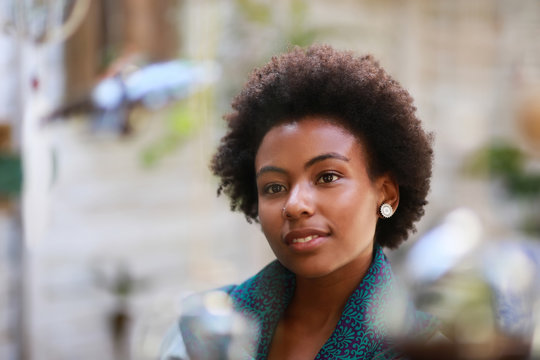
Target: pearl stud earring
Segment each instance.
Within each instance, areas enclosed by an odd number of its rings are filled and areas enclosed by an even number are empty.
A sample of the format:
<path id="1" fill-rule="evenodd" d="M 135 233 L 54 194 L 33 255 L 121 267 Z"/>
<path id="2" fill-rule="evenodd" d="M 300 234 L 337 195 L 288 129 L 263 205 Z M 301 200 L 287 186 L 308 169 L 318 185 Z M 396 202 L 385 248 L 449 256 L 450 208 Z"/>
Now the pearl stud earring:
<path id="1" fill-rule="evenodd" d="M 385 218 L 390 218 L 393 214 L 393 209 L 391 205 L 387 203 L 383 203 L 380 207 L 380 214 Z"/>

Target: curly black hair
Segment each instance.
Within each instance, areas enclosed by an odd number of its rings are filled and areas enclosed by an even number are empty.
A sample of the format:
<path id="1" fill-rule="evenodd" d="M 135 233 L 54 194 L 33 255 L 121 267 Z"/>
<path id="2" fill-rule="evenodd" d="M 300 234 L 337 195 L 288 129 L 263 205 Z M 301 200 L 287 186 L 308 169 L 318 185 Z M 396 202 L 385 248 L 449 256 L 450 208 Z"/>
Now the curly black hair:
<path id="1" fill-rule="evenodd" d="M 393 217 L 379 220 L 376 228 L 375 239 L 381 246 L 395 248 L 416 230 L 414 223 L 423 216 L 432 170 L 432 135 L 424 131 L 416 115 L 412 97 L 396 80 L 392 79 L 371 55 L 356 57 L 352 52 L 336 50 L 327 45 L 314 45 L 305 49 L 295 47 L 288 52 L 273 58 L 266 65 L 254 70 L 244 88 L 231 104 L 234 112 L 224 117 L 228 124 L 228 132 L 222 139 L 219 147 L 211 162 L 211 171 L 220 178 L 218 194 L 224 193 L 230 197 L 232 210 L 241 210 L 249 221 L 258 219 L 258 203 L 255 172 L 255 156 L 264 135 L 276 125 L 310 116 L 323 116 L 334 120 L 362 140 L 368 154 L 368 174 L 373 179 L 380 175 L 389 173 L 399 185 L 400 197 L 399 207 Z"/>

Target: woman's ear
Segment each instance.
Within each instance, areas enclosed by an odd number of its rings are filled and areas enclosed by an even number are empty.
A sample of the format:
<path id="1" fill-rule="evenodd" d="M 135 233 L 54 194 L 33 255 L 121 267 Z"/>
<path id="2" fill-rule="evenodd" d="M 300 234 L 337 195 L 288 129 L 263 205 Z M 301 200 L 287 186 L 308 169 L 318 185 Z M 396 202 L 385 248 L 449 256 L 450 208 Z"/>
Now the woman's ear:
<path id="1" fill-rule="evenodd" d="M 388 203 L 393 209 L 392 213 L 395 213 L 398 207 L 400 198 L 399 193 L 399 186 L 397 182 L 394 177 L 389 174 L 385 174 L 377 179 L 377 183 L 379 191 L 379 198 L 378 209 L 383 204 Z M 380 213 L 379 212 L 379 216 L 382 217 Z"/>

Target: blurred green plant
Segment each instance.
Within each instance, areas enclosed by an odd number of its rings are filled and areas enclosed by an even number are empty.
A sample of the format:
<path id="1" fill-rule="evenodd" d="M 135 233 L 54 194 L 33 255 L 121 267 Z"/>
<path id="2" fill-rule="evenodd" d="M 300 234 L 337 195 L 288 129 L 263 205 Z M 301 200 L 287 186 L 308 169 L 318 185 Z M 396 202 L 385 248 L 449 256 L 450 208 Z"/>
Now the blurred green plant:
<path id="1" fill-rule="evenodd" d="M 172 106 L 165 115 L 165 130 L 163 135 L 142 151 L 142 159 L 143 165 L 150 167 L 156 165 L 160 159 L 172 152 L 186 140 L 190 136 L 195 132 L 198 127 L 199 121 L 197 121 L 198 117 L 189 105 L 188 101 L 180 101 Z"/>
<path id="2" fill-rule="evenodd" d="M 529 160 L 527 155 L 518 148 L 504 141 L 498 141 L 487 145 L 476 151 L 466 160 L 465 167 L 465 171 L 469 174 L 475 176 L 496 178 L 502 181 L 507 192 L 514 197 L 524 197 L 528 198 L 535 197 L 540 197 L 540 173 L 531 172 L 526 170 L 526 165 Z"/>
<path id="3" fill-rule="evenodd" d="M 330 33 L 334 29 L 318 26 L 312 26 L 308 25 L 307 21 L 309 9 L 309 1 L 305 0 L 292 0 L 287 2 L 286 22 L 283 28 L 278 28 L 280 35 L 278 42 L 283 43 L 276 47 L 282 51 L 287 47 L 292 45 L 303 46 L 311 45 L 317 38 L 324 34 Z M 248 22 L 262 26 L 269 26 L 276 27 L 278 23 L 275 18 L 282 15 L 276 11 L 277 7 L 271 3 L 265 3 L 255 0 L 235 0 L 240 13 Z"/>
<path id="4" fill-rule="evenodd" d="M 314 28 L 307 25 L 306 21 L 309 8 L 308 2 L 304 0 L 291 0 L 289 9 L 290 15 L 289 28 L 285 31 L 286 35 L 286 40 L 290 45 L 305 46 L 311 45 L 319 35 L 331 31 L 329 29 L 318 27 Z"/>
<path id="5" fill-rule="evenodd" d="M 0 197 L 6 197 L 17 196 L 21 194 L 23 180 L 22 161 L 20 155 L 9 153 L 0 153 Z"/>
<path id="6" fill-rule="evenodd" d="M 272 16 L 271 5 L 262 3 L 260 1 L 250 0 L 236 0 L 236 3 L 241 12 L 246 18 L 249 21 L 263 25 L 266 25 L 270 23 Z"/>
<path id="7" fill-rule="evenodd" d="M 520 228 L 523 232 L 536 236 L 540 236 L 540 214 L 534 209 L 538 207 L 540 199 L 540 173 L 528 169 L 528 165 L 532 160 L 529 156 L 517 147 L 506 141 L 494 141 L 472 153 L 465 161 L 464 166 L 465 173 L 471 176 L 487 179 L 491 179 L 499 181 L 507 195 L 514 200 L 519 200 L 526 206 L 530 206 L 533 211 L 524 211 L 523 218 Z"/>

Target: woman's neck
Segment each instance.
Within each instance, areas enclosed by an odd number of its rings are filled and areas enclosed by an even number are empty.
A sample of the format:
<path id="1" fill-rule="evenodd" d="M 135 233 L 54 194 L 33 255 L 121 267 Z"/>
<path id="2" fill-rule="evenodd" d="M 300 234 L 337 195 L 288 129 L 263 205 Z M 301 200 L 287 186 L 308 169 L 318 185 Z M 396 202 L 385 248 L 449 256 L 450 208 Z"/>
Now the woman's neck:
<path id="1" fill-rule="evenodd" d="M 311 326 L 322 326 L 331 322 L 337 323 L 349 297 L 358 286 L 367 272 L 371 264 L 373 257 L 373 251 L 365 256 L 350 264 L 326 276 L 317 278 L 305 278 L 297 275 L 295 291 L 293 297 L 286 310 L 284 315 L 292 320 L 293 319 L 312 322 Z"/>
<path id="2" fill-rule="evenodd" d="M 292 298 L 278 324 L 274 333 L 268 354 L 268 360 L 281 359 L 313 359 L 334 331 L 348 299 L 367 273 L 374 255 L 370 251 L 368 254 L 325 276 L 314 278 L 307 278 L 297 275 L 295 291 Z"/>

